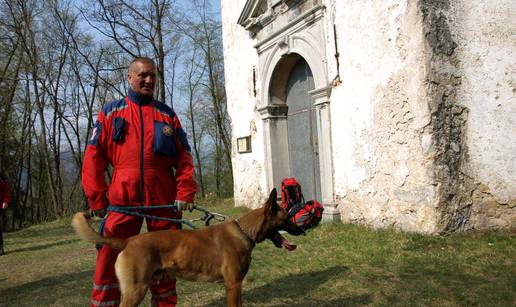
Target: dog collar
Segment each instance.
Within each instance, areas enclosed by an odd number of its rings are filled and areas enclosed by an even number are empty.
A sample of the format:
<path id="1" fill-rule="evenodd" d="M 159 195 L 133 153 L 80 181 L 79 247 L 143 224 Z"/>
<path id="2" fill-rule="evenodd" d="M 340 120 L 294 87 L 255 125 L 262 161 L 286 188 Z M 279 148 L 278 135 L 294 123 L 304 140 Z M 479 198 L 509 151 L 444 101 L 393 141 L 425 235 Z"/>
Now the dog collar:
<path id="1" fill-rule="evenodd" d="M 239 229 L 249 242 L 253 245 L 255 245 L 255 240 L 248 234 L 244 231 L 239 221 L 238 220 L 238 219 L 233 220 L 235 221 Z"/>

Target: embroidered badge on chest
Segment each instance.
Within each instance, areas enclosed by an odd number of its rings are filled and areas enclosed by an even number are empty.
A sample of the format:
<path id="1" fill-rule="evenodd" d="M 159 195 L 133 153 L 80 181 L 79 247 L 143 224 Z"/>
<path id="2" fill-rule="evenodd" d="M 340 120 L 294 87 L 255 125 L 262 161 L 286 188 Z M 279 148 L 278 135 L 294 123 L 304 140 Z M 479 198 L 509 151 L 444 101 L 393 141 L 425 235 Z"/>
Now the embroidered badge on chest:
<path id="1" fill-rule="evenodd" d="M 173 135 L 173 131 L 172 127 L 168 125 L 164 125 L 162 129 L 163 134 L 166 136 L 171 136 Z"/>

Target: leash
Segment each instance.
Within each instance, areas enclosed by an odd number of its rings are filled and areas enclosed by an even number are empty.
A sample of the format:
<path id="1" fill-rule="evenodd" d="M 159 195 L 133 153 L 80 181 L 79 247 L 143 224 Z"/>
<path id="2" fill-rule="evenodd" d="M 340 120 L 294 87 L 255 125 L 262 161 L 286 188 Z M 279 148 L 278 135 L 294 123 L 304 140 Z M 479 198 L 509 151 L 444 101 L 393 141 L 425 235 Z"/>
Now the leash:
<path id="1" fill-rule="evenodd" d="M 141 213 L 141 211 L 156 209 L 164 209 L 169 208 L 173 209 L 173 212 L 178 212 L 179 208 L 174 204 L 167 204 L 169 205 L 151 206 L 122 206 L 110 205 L 107 209 L 107 211 L 122 213 L 128 215 L 136 216 L 144 218 L 154 219 L 168 221 L 176 223 L 180 223 L 188 226 L 193 229 L 197 228 L 193 222 L 200 221 L 204 221 L 205 225 L 209 227 L 209 224 L 213 219 L 219 222 L 225 221 L 227 217 L 221 214 L 209 211 L 201 207 L 194 205 L 193 210 L 197 210 L 203 212 L 205 216 L 189 220 L 185 219 L 177 219 L 155 216 L 148 214 Z M 99 234 L 104 237 L 104 228 L 107 218 L 107 214 L 101 221 L 99 225 Z M 96 249 L 99 250 L 103 246 L 100 244 L 96 244 Z"/>
<path id="2" fill-rule="evenodd" d="M 168 204 L 170 205 L 150 206 L 122 206 L 110 205 L 107 209 L 107 211 L 122 213 L 128 215 L 138 216 L 139 217 L 153 219 L 168 221 L 176 223 L 180 223 L 188 226 L 193 229 L 197 228 L 193 222 L 199 221 L 203 221 L 207 227 L 209 226 L 211 221 L 214 220 L 221 222 L 225 221 L 227 217 L 221 214 L 209 211 L 201 207 L 194 205 L 193 210 L 197 210 L 203 212 L 204 216 L 197 218 L 188 220 L 186 219 L 176 219 L 156 216 L 148 214 L 141 213 L 141 211 L 156 209 L 163 209 L 170 208 L 175 209 L 174 212 L 178 212 L 179 208 L 174 204 Z M 102 221 L 105 222 L 105 219 Z"/>

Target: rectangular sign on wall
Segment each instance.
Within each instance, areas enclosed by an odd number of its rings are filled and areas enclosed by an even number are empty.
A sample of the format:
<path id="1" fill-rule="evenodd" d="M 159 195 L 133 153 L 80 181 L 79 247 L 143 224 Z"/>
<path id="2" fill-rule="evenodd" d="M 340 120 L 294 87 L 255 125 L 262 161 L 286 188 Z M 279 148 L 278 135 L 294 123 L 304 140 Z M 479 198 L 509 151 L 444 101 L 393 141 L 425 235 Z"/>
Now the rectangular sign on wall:
<path id="1" fill-rule="evenodd" d="M 250 153 L 251 151 L 251 136 L 247 136 L 243 137 L 237 138 L 237 147 L 238 153 Z"/>

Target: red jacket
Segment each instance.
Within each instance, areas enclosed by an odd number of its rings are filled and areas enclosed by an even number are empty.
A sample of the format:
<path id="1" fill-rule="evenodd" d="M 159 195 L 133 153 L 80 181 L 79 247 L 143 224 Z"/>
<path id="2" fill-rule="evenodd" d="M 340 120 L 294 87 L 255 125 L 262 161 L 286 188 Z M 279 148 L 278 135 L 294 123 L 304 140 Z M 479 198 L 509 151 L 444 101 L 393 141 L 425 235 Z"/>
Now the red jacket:
<path id="1" fill-rule="evenodd" d="M 2 178 L 0 178 L 0 208 L 3 203 L 10 203 L 11 199 L 9 184 Z"/>
<path id="2" fill-rule="evenodd" d="M 193 179 L 194 167 L 187 138 L 175 113 L 167 105 L 129 90 L 128 96 L 123 99 L 106 104 L 102 109 L 89 137 L 82 170 L 82 182 L 91 210 L 105 209 L 109 205 L 157 205 L 170 204 L 177 200 L 193 202 L 197 186 Z M 105 180 L 105 172 L 109 164 L 114 169 L 109 188 Z"/>

